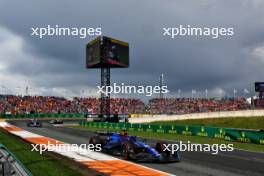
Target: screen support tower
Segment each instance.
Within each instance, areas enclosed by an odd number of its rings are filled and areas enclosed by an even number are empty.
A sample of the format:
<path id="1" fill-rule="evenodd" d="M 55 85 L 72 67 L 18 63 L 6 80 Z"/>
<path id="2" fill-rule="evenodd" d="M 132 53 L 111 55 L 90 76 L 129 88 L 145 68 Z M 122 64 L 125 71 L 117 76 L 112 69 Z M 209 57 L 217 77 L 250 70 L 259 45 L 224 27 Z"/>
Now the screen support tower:
<path id="1" fill-rule="evenodd" d="M 126 42 L 104 36 L 99 36 L 91 41 L 86 45 L 86 68 L 92 68 L 101 69 L 101 84 L 100 93 L 101 91 L 100 100 L 100 114 L 99 116 L 105 118 L 101 120 L 111 121 L 117 118 L 110 119 L 111 116 L 110 111 L 110 105 L 111 101 L 110 97 L 110 93 L 106 93 L 106 91 L 110 85 L 110 68 L 129 68 L 129 44 Z"/>
<path id="2" fill-rule="evenodd" d="M 111 101 L 110 97 L 110 93 L 105 93 L 101 92 L 100 107 L 100 111 L 102 116 L 104 116 L 108 119 L 110 119 L 110 101 Z M 101 67 L 101 87 L 103 87 L 103 91 L 106 92 L 106 87 L 110 86 L 110 67 Z"/>

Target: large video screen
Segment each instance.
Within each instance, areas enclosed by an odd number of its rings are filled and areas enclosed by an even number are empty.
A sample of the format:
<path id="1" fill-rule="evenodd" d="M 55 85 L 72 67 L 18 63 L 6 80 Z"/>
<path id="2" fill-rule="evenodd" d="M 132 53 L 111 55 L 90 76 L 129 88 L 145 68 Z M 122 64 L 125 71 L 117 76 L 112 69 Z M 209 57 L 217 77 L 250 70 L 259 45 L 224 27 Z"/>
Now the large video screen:
<path id="1" fill-rule="evenodd" d="M 122 67 L 124 68 L 129 67 L 129 47 L 128 43 L 113 39 L 112 38 L 104 37 L 103 41 L 104 49 L 104 62 L 109 66 L 115 68 L 113 67 L 119 68 L 117 67 Z"/>
<path id="2" fill-rule="evenodd" d="M 116 68 L 125 68 L 129 67 L 129 44 L 125 42 L 114 39 L 107 37 L 99 37 L 94 40 L 90 42 L 86 45 L 86 67 L 89 68 L 99 68 L 103 67 Z"/>
<path id="3" fill-rule="evenodd" d="M 97 37 L 97 38 L 93 40 L 86 45 L 86 67 L 89 68 L 99 68 L 100 66 L 100 54 L 101 56 L 100 51 L 100 37 Z"/>
<path id="4" fill-rule="evenodd" d="M 258 92 L 264 92 L 264 82 L 255 82 L 255 91 Z"/>

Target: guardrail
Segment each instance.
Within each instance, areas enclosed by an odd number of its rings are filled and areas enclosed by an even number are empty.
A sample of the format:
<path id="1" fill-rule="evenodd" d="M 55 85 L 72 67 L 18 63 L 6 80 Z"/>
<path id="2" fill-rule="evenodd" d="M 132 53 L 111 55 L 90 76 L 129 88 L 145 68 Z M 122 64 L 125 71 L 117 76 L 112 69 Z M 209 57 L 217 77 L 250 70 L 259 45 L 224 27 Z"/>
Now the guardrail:
<path id="1" fill-rule="evenodd" d="M 129 131 L 148 132 L 168 134 L 179 134 L 186 135 L 199 136 L 215 138 L 222 139 L 230 141 L 235 141 L 240 142 L 260 144 L 264 144 L 264 132 L 258 131 L 239 129 L 226 128 L 210 127 L 206 126 L 172 125 L 154 125 L 142 124 L 122 123 L 118 123 L 96 122 L 85 122 L 84 121 L 80 122 L 81 127 L 82 126 L 100 128 L 98 129 L 109 130 L 125 130 Z"/>
<path id="2" fill-rule="evenodd" d="M 23 165 L 10 151 L 1 144 L 0 145 L 0 172 L 1 176 L 32 176 L 32 175 Z"/>

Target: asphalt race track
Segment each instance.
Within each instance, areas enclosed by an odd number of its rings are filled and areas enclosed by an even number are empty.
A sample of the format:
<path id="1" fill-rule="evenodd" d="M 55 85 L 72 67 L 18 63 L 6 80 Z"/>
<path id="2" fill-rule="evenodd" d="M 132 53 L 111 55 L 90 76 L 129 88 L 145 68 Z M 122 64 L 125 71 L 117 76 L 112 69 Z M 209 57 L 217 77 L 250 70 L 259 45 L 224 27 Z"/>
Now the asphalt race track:
<path id="1" fill-rule="evenodd" d="M 249 176 L 264 176 L 264 153 L 247 152 L 239 150 L 236 150 L 232 152 L 224 152 L 214 155 L 204 152 L 181 152 L 181 162 L 175 163 L 162 164 L 156 163 L 139 163 L 148 167 L 153 168 L 179 176 L 236 176 L 240 175 Z M 47 123 L 43 123 L 43 128 L 31 128 L 26 126 L 26 122 L 16 122 L 12 121 L 11 123 L 26 130 L 48 137 L 60 140 L 64 142 L 78 144 L 88 144 L 89 138 L 94 134 L 85 130 L 79 129 L 72 129 L 60 126 L 54 126 Z M 152 140 L 148 140 L 149 143 L 153 143 L 157 141 Z M 168 143 L 172 143 L 171 141 Z"/>

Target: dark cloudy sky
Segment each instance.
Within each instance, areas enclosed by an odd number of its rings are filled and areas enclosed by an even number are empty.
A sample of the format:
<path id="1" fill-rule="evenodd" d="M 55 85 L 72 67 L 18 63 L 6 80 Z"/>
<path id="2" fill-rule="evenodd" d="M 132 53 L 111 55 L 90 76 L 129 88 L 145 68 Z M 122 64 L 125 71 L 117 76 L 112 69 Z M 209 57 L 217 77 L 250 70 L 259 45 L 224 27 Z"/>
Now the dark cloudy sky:
<path id="1" fill-rule="evenodd" d="M 46 37 L 42 39 L 31 35 L 30 27 L 45 27 L 49 25 L 58 25 L 62 27 L 101 27 L 104 35 L 130 42 L 130 68 L 112 70 L 112 82 L 125 83 L 129 85 L 157 85 L 159 74 L 164 73 L 166 83 L 172 94 L 176 94 L 177 90 L 181 89 L 183 94 L 190 93 L 193 88 L 198 92 L 208 89 L 213 97 L 221 87 L 229 96 L 235 89 L 242 93 L 245 88 L 250 90 L 254 81 L 264 81 L 264 0 L 258 0 L 147 0 L 81 0 L 77 1 L 67 0 L 46 0 L 41 2 L 33 0 L 14 1 L 6 0 L 0 0 L 0 84 L 5 86 L 6 91 L 13 91 L 23 90 L 25 86 L 30 85 L 32 93 L 36 89 L 47 93 L 51 90 L 59 92 L 65 88 L 69 92 L 77 94 L 83 89 L 88 90 L 95 89 L 99 82 L 99 70 L 85 70 L 85 45 L 92 37 L 81 39 L 77 37 Z M 163 27 L 177 27 L 181 24 L 199 27 L 233 27 L 235 34 L 231 37 L 222 37 L 215 39 L 208 37 L 177 37 L 173 39 L 163 36 Z"/>

